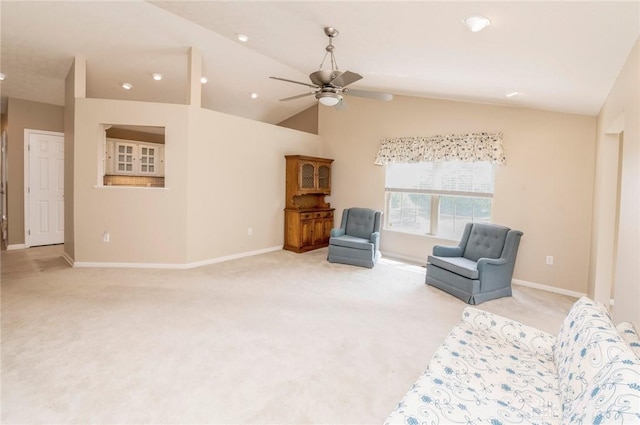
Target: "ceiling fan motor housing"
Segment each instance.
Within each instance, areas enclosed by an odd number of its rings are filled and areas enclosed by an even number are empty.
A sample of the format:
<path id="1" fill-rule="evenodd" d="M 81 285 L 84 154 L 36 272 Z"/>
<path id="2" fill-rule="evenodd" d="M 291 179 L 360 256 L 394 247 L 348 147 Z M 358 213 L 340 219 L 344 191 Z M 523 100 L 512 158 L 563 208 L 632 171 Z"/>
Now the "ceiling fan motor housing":
<path id="1" fill-rule="evenodd" d="M 315 84 L 322 87 L 330 84 L 332 80 L 339 76 L 344 72 L 336 70 L 319 70 L 314 72 L 309 75 L 310 80 Z"/>

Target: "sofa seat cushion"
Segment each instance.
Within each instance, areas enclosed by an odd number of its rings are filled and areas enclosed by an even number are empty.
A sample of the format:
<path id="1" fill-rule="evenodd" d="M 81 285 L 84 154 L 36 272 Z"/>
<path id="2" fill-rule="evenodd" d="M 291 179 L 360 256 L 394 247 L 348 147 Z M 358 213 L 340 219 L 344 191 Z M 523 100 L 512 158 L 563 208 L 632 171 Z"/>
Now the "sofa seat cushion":
<path id="1" fill-rule="evenodd" d="M 493 392 L 491 388 L 479 388 L 469 385 L 469 381 L 428 369 L 409 390 L 409 391 L 387 419 L 385 424 L 403 425 L 436 424 L 487 424 L 491 425 L 514 424 L 554 425 L 559 424 L 560 420 L 554 410 L 556 407 L 548 405 L 547 394 L 537 394 L 513 393 L 506 397 L 501 393 Z M 540 403 L 540 408 L 534 405 Z"/>
<path id="2" fill-rule="evenodd" d="M 479 274 L 477 268 L 477 262 L 463 257 L 449 257 L 431 256 L 428 256 L 428 263 L 469 279 L 478 279 Z"/>
<path id="3" fill-rule="evenodd" d="M 373 243 L 371 243 L 369 239 L 346 235 L 342 235 L 344 236 L 332 237 L 330 239 L 330 245 L 346 247 L 349 248 L 373 251 Z"/>
<path id="4" fill-rule="evenodd" d="M 522 344 L 515 344 L 506 340 L 492 330 L 479 329 L 464 321 L 454 327 L 429 364 L 429 368 L 449 375 L 453 374 L 457 377 L 467 381 L 470 385 L 479 388 L 492 386 L 496 392 L 500 392 L 507 396 L 520 392 L 543 393 L 550 391 L 559 397 L 558 389 L 557 370 L 552 358 L 532 351 Z"/>
<path id="5" fill-rule="evenodd" d="M 468 307 L 463 314 L 463 320 L 454 327 L 434 355 L 427 369 L 389 418 L 388 423 L 418 424 L 425 423 L 480 423 L 494 424 L 501 423 L 560 424 L 562 408 L 555 365 L 553 361 L 553 346 L 556 339 L 551 335 L 503 317 Z"/>

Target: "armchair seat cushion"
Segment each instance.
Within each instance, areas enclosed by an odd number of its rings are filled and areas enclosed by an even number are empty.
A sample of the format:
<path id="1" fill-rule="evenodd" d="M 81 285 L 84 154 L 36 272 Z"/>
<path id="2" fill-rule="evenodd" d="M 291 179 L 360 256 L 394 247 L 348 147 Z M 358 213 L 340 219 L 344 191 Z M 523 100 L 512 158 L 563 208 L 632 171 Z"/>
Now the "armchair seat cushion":
<path id="1" fill-rule="evenodd" d="M 333 237 L 330 238 L 330 245 L 336 246 L 340 246 L 350 248 L 371 251 L 373 251 L 373 244 L 367 239 L 356 237 L 355 236 L 343 235 L 345 236 Z"/>
<path id="2" fill-rule="evenodd" d="M 477 268 L 477 262 L 463 257 L 448 257 L 428 256 L 428 263 L 469 279 L 478 279 L 479 275 Z"/>

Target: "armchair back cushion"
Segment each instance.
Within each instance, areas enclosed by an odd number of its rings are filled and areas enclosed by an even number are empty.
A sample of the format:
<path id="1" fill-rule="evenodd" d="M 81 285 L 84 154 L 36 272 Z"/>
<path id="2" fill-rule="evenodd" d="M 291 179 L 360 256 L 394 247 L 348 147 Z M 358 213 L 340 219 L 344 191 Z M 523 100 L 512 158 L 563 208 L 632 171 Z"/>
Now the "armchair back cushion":
<path id="1" fill-rule="evenodd" d="M 507 234 L 510 229 L 507 227 L 495 225 L 488 225 L 480 223 L 475 223 L 470 228 L 468 238 L 464 247 L 463 257 L 476 262 L 481 258 L 500 258 L 504 247 Z"/>
<path id="2" fill-rule="evenodd" d="M 363 239 L 370 240 L 372 233 L 379 232 L 380 223 L 380 219 L 375 216 L 380 214 L 380 212 L 364 208 L 350 208 L 346 216 L 346 221 L 345 234 Z"/>

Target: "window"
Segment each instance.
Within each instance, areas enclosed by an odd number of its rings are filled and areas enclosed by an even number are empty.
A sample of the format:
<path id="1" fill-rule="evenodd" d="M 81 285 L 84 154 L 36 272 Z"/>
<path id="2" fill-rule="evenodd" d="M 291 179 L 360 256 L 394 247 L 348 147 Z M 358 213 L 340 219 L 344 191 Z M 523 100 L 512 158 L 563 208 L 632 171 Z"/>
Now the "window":
<path id="1" fill-rule="evenodd" d="M 490 222 L 494 182 L 494 165 L 488 162 L 451 162 L 426 162 L 405 164 L 395 163 L 387 164 L 386 175 L 386 188 L 385 229 L 425 235 L 431 235 L 451 239 L 459 239 L 467 222 Z"/>

